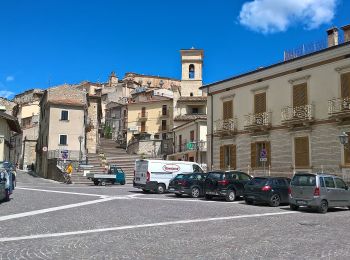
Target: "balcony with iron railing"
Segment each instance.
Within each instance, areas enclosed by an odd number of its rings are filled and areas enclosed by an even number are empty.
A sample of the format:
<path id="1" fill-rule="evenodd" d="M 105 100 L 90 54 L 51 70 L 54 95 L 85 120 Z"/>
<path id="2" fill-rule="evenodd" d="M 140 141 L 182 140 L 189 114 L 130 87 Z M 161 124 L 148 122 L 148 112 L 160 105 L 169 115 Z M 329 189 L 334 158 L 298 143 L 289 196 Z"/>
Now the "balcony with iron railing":
<path id="1" fill-rule="evenodd" d="M 148 118 L 148 112 L 140 112 L 142 113 L 138 113 L 138 120 L 147 120 Z"/>
<path id="2" fill-rule="evenodd" d="M 171 113 L 170 109 L 166 109 L 166 110 L 159 111 L 159 115 L 157 115 L 161 118 L 168 118 L 170 115 L 170 111 Z"/>
<path id="3" fill-rule="evenodd" d="M 172 130 L 173 128 L 173 126 L 171 125 L 161 125 L 160 127 L 159 125 L 158 131 L 161 132 L 167 132 Z"/>
<path id="4" fill-rule="evenodd" d="M 214 122 L 213 131 L 215 135 L 223 136 L 228 135 L 233 135 L 236 133 L 237 129 L 237 118 L 232 118 L 228 119 L 221 119 L 217 120 Z"/>
<path id="5" fill-rule="evenodd" d="M 350 118 L 350 98 L 348 97 L 344 97 L 346 98 L 334 98 L 328 101 L 328 113 L 330 118 L 335 119 L 339 121 L 342 121 Z"/>
<path id="6" fill-rule="evenodd" d="M 138 132 L 141 133 L 147 133 L 148 132 L 148 128 L 146 125 L 145 127 L 139 126 L 138 128 Z"/>
<path id="7" fill-rule="evenodd" d="M 265 112 L 261 113 L 251 114 L 245 115 L 245 122 L 244 126 L 245 130 L 257 132 L 255 131 L 264 131 L 268 130 L 271 126 L 271 112 Z"/>
<path id="8" fill-rule="evenodd" d="M 314 105 L 312 104 L 306 104 L 308 105 L 294 107 L 292 106 L 287 106 L 283 108 L 282 109 L 281 114 L 282 120 L 282 124 L 287 125 L 291 127 L 300 126 L 306 126 L 313 122 L 314 120 Z"/>

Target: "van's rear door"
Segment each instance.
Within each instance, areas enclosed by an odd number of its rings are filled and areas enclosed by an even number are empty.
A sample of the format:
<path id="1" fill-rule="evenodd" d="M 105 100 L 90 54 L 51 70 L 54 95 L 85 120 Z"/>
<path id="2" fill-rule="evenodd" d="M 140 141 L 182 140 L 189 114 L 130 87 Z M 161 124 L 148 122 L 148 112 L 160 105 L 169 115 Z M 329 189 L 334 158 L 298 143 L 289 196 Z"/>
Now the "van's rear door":
<path id="1" fill-rule="evenodd" d="M 149 161 L 147 160 L 136 160 L 135 163 L 135 178 L 134 180 L 136 184 L 146 184 L 147 180 L 147 174 Z"/>

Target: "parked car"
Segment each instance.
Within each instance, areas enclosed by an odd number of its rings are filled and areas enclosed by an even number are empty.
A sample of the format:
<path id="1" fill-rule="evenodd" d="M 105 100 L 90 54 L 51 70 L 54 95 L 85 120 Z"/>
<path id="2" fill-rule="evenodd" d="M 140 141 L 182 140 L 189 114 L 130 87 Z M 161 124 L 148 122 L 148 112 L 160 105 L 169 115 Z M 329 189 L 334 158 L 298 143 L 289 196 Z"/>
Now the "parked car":
<path id="1" fill-rule="evenodd" d="M 177 161 L 153 160 L 135 160 L 135 166 L 133 186 L 136 188 L 142 189 L 145 192 L 154 191 L 160 194 L 165 192 L 168 188 L 170 180 L 179 174 L 184 173 L 204 172 L 198 163 L 193 162 Z"/>
<path id="2" fill-rule="evenodd" d="M 340 177 L 323 173 L 321 174 L 299 173 L 294 175 L 290 184 L 289 197 L 290 208 L 297 211 L 300 206 L 312 208 L 316 209 L 320 213 L 326 213 L 330 207 L 348 207 L 350 210 L 350 191 L 348 186 Z"/>
<path id="3" fill-rule="evenodd" d="M 171 192 L 175 193 L 175 195 L 179 197 L 185 194 L 190 196 L 193 198 L 197 198 L 204 195 L 204 186 L 207 173 L 192 173 L 190 174 L 180 174 L 178 175 L 170 181 L 169 186 L 169 192 Z"/>
<path id="4" fill-rule="evenodd" d="M 255 177 L 245 185 L 244 196 L 245 201 L 247 204 L 260 203 L 268 203 L 270 206 L 275 207 L 279 206 L 282 203 L 289 203 L 289 196 L 288 191 L 289 187 L 290 179 L 281 177 Z"/>
<path id="5" fill-rule="evenodd" d="M 10 182 L 9 177 L 9 173 L 4 168 L 0 168 L 0 202 L 3 201 L 9 201 L 10 199 L 10 189 L 9 184 Z"/>
<path id="6" fill-rule="evenodd" d="M 209 172 L 206 178 L 205 183 L 205 198 L 210 199 L 214 196 L 224 197 L 228 201 L 234 201 L 238 197 L 243 195 L 244 191 L 244 186 L 253 178 L 247 174 L 243 172 L 237 171 L 226 171 L 228 172 L 220 171 L 216 171 L 214 172 Z"/>

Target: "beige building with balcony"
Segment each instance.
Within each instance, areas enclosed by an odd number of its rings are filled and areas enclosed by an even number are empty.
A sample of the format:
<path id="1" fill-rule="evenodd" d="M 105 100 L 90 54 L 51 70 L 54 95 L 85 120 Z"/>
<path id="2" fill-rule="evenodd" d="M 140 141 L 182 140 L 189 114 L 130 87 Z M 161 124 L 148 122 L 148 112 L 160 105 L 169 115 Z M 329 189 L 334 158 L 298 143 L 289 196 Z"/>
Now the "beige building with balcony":
<path id="1" fill-rule="evenodd" d="M 343 132 L 350 132 L 350 111 L 349 106 L 350 84 L 350 43 L 346 39 L 349 34 L 348 27 L 343 27 L 345 36 L 345 42 L 338 38 L 337 28 L 333 28 L 328 31 L 328 45 L 309 53 L 285 55 L 287 59 L 280 63 L 276 64 L 204 86 L 203 90 L 208 93 L 208 167 L 214 169 L 239 169 L 254 174 L 283 174 L 290 175 L 298 171 L 316 172 L 321 171 L 325 172 L 350 174 L 350 150 L 344 148 L 339 142 L 338 135 Z"/>
<path id="2" fill-rule="evenodd" d="M 199 119 L 195 119 L 174 128 L 173 131 L 174 149 L 174 153 L 168 156 L 168 160 L 185 161 L 189 161 L 196 162 L 202 164 L 206 164 L 207 148 L 206 137 L 207 139 L 207 120 Z"/>
<path id="3" fill-rule="evenodd" d="M 11 156 L 11 151 L 12 147 L 11 140 L 13 133 L 17 133 L 17 134 L 21 133 L 20 125 L 19 124 L 16 117 L 13 116 L 6 113 L 6 109 L 5 106 L 0 106 L 0 161 L 8 161 L 15 162 L 13 157 L 12 159 Z"/>

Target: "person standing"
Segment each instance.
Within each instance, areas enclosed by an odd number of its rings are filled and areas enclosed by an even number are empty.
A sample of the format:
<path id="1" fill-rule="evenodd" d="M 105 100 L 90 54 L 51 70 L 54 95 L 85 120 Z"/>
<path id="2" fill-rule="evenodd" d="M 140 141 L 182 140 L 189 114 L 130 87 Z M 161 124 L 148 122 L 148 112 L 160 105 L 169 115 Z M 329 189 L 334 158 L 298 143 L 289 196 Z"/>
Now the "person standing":
<path id="1" fill-rule="evenodd" d="M 71 175 L 73 171 L 73 167 L 71 163 L 69 163 L 66 170 L 67 178 L 67 182 L 65 183 L 69 184 L 73 183 L 71 181 Z"/>

